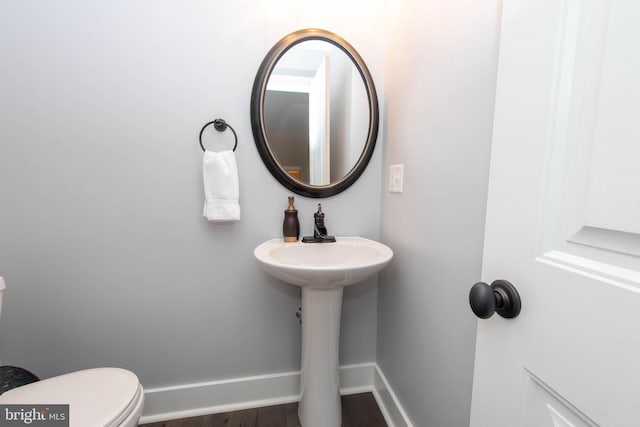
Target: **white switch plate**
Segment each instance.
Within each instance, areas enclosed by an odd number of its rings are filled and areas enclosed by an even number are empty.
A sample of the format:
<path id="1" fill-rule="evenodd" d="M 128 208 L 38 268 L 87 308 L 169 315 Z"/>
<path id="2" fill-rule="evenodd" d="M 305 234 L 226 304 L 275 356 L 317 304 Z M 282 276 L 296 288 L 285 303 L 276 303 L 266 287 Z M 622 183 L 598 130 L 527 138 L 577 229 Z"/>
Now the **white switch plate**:
<path id="1" fill-rule="evenodd" d="M 389 172 L 389 192 L 396 193 L 403 193 L 403 170 L 404 166 L 403 163 L 398 165 L 390 165 Z"/>

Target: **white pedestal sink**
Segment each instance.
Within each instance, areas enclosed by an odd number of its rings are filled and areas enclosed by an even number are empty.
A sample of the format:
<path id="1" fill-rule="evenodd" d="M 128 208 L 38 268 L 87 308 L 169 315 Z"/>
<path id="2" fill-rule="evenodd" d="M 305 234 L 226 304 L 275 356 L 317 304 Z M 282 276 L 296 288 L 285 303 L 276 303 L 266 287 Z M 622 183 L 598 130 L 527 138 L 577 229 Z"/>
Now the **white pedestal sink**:
<path id="1" fill-rule="evenodd" d="M 298 412 L 302 427 L 341 427 L 341 409 L 339 387 L 339 339 L 343 287 L 359 282 L 380 271 L 393 257 L 393 251 L 382 243 L 359 237 L 336 237 L 336 243 L 286 243 L 281 238 L 268 240 L 255 248 L 254 255 L 266 272 L 288 283 L 302 287 L 302 361 L 300 387 L 301 398 Z"/>

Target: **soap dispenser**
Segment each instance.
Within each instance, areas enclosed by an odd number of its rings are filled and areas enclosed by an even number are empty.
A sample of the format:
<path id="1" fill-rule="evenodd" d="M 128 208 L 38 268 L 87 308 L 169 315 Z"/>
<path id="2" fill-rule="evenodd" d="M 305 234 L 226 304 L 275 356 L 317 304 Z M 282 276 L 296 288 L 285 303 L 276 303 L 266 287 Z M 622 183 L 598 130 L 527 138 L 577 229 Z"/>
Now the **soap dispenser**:
<path id="1" fill-rule="evenodd" d="M 294 242 L 298 241 L 300 228 L 297 212 L 294 206 L 294 197 L 289 195 L 288 200 L 288 208 L 284 212 L 283 233 L 283 237 L 285 242 Z"/>

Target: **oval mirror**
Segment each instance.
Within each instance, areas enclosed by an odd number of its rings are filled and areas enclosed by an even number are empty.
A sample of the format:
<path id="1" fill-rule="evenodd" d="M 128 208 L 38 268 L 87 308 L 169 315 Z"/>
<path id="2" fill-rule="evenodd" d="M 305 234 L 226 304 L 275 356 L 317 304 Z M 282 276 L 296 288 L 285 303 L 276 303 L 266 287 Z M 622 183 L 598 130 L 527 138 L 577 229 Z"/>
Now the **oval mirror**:
<path id="1" fill-rule="evenodd" d="M 377 137 L 379 117 L 377 96 L 372 78 L 363 60 L 351 45 L 339 36 L 326 30 L 304 29 L 285 36 L 268 52 L 257 73 L 251 96 L 251 121 L 255 143 L 263 161 L 273 176 L 288 189 L 300 195 L 318 198 L 331 196 L 343 191 L 355 182 L 365 169 L 373 153 Z"/>

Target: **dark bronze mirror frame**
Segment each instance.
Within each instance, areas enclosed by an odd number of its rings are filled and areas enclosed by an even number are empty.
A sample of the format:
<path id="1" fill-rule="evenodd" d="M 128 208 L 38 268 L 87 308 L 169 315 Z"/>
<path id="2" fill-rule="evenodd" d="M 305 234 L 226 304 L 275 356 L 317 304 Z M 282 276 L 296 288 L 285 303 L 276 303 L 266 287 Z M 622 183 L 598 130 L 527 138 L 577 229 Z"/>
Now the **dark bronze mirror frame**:
<path id="1" fill-rule="evenodd" d="M 345 190 L 355 182 L 364 171 L 372 156 L 375 146 L 378 132 L 379 118 L 378 100 L 373 80 L 364 61 L 354 48 L 343 38 L 331 32 L 320 29 L 304 29 L 292 33 L 281 39 L 266 55 L 258 70 L 254 83 L 251 97 L 250 112 L 252 129 L 257 149 L 264 163 L 272 175 L 283 185 L 288 189 L 299 195 L 316 198 L 328 197 L 339 193 Z M 369 107 L 369 125 L 364 148 L 358 160 L 354 166 L 346 175 L 336 182 L 325 185 L 310 185 L 297 180 L 290 176 L 278 161 L 275 156 L 268 141 L 264 121 L 264 102 L 268 80 L 278 60 L 292 47 L 302 42 L 310 40 L 319 40 L 328 42 L 340 48 L 352 61 L 358 70 L 364 82 L 367 94 Z"/>

